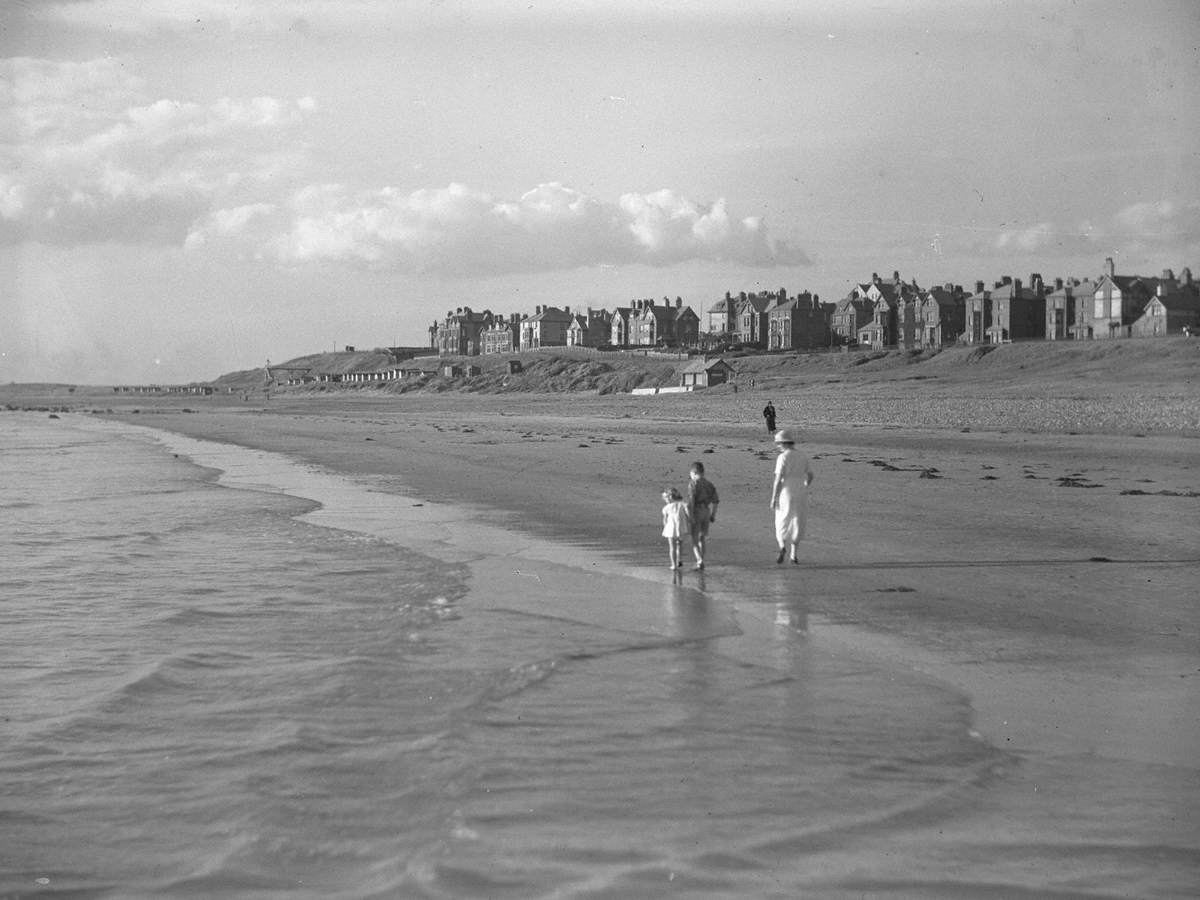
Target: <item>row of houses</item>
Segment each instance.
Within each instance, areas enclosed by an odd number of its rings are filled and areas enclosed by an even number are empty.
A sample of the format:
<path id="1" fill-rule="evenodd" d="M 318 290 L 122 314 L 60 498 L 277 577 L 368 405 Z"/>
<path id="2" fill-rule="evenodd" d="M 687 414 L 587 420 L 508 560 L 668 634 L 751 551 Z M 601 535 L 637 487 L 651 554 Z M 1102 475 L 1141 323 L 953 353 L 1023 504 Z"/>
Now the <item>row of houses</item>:
<path id="1" fill-rule="evenodd" d="M 777 351 L 815 349 L 851 345 L 924 349 L 955 343 L 999 343 L 1028 340 L 1084 340 L 1191 333 L 1200 330 L 1200 290 L 1187 267 L 1177 277 L 1169 268 L 1156 277 L 1117 274 L 1112 258 L 1107 258 L 1103 274 L 1093 279 L 1058 278 L 1047 284 L 1037 272 L 1026 281 L 1006 275 L 989 286 L 978 280 L 972 292 L 950 282 L 925 289 L 893 272 L 891 279 L 874 274 L 870 281 L 856 284 L 844 298 L 832 304 L 807 291 L 792 296 L 785 290 L 726 295 L 706 309 L 704 321 L 680 299 L 634 300 L 627 306 L 572 313 L 571 307 L 538 306 L 533 315 L 499 315 L 460 307 L 429 326 L 430 348 L 442 356 L 469 356 L 556 347 L 630 348 L 660 346 L 705 349 L 739 346 Z"/>
<path id="2" fill-rule="evenodd" d="M 119 394 L 187 394 L 208 396 L 216 393 L 216 388 L 210 385 L 198 384 L 174 385 L 165 386 L 153 385 L 121 385 L 112 387 L 113 392 Z"/>
<path id="3" fill-rule="evenodd" d="M 651 299 L 634 300 L 630 305 L 609 310 L 588 308 L 582 313 L 572 313 L 571 307 L 537 306 L 533 314 L 494 314 L 490 310 L 476 311 L 466 306 L 448 312 L 442 320 L 433 322 L 429 328 L 430 348 L 441 356 L 472 356 L 533 350 L 549 347 L 694 347 L 700 343 L 699 316 L 677 296 L 673 304 L 667 297 L 661 303 Z"/>
<path id="4" fill-rule="evenodd" d="M 902 280 L 897 271 L 890 280 L 873 275 L 871 282 L 857 285 L 834 308 L 830 320 L 834 343 L 922 349 L 959 341 L 973 344 L 1036 340 L 1093 340 L 1194 333 L 1200 326 L 1200 288 L 1187 267 L 1177 276 L 1169 268 L 1156 277 L 1117 274 L 1112 258 L 1107 258 L 1104 273 L 1094 280 L 1058 279 L 1048 286 L 1037 272 L 1030 275 L 1028 282 L 1007 275 L 989 287 L 979 280 L 970 294 L 952 283 L 926 290 Z"/>
<path id="5" fill-rule="evenodd" d="M 728 292 L 707 310 L 708 334 L 727 345 L 738 345 L 773 350 L 800 350 L 827 347 L 831 342 L 831 321 L 835 305 L 821 302 L 818 295 L 806 292 L 790 297 L 782 287 L 778 292 L 741 293 L 735 296 Z"/>

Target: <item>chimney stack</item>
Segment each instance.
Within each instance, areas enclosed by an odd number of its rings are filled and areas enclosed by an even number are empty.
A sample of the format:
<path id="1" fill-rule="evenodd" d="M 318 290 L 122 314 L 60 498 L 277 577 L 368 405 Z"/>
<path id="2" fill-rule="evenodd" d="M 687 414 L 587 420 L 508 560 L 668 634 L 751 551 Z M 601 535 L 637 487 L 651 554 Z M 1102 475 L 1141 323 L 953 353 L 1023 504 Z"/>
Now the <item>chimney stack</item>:
<path id="1" fill-rule="evenodd" d="M 1113 278 L 1115 277 L 1115 265 L 1112 257 L 1107 257 L 1105 261 L 1105 273 L 1108 277 Z"/>

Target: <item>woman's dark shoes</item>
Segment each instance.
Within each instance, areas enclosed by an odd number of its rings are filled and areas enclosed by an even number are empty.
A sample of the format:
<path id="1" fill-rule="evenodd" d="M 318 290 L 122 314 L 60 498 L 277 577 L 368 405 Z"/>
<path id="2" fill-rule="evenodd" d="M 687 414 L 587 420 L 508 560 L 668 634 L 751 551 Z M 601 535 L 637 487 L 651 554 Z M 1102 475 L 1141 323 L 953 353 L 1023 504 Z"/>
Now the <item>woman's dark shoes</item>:
<path id="1" fill-rule="evenodd" d="M 785 549 L 781 548 L 779 552 L 776 560 L 777 564 L 782 564 L 784 560 L 785 556 Z"/>

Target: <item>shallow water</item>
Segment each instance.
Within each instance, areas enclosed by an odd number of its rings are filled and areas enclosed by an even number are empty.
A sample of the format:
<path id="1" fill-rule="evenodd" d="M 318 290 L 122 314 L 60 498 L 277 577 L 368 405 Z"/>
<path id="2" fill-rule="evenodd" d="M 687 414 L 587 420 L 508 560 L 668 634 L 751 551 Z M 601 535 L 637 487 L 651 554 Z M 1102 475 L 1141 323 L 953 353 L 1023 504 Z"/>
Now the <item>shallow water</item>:
<path id="1" fill-rule="evenodd" d="M 1195 771 L 1076 757 L 1023 758 L 987 743 L 974 732 L 968 696 L 835 638 L 791 595 L 727 598 L 572 551 L 573 568 L 528 538 L 483 526 L 456 509 L 430 507 L 271 456 L 77 418 L 6 414 L 0 436 L 5 467 L 0 495 L 0 700 L 5 716 L 0 766 L 0 896 L 143 897 L 893 897 L 1190 896 L 1200 877 Z"/>

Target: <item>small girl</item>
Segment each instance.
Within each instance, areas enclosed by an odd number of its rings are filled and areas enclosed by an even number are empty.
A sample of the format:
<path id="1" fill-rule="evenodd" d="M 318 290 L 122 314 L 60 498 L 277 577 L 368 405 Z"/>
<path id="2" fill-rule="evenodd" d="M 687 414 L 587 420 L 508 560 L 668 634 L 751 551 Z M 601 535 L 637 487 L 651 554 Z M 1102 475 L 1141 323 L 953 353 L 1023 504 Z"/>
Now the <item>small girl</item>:
<path id="1" fill-rule="evenodd" d="M 691 522 L 687 504 L 677 489 L 672 487 L 661 493 L 665 504 L 662 511 L 663 525 L 662 535 L 667 539 L 669 554 L 670 568 L 674 569 L 682 566 L 681 555 L 682 538 L 690 534 Z"/>

